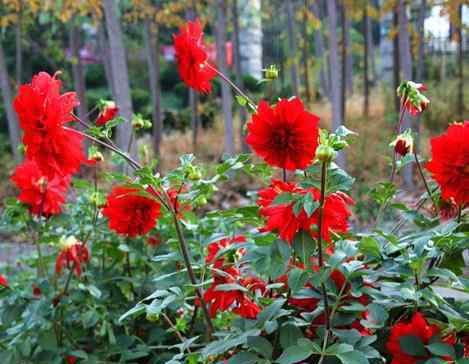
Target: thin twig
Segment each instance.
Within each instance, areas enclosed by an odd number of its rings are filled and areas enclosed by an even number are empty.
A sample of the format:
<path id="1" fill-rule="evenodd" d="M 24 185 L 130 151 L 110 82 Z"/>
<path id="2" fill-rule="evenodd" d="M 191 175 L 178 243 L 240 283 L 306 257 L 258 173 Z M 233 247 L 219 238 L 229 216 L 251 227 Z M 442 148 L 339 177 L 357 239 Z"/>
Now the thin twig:
<path id="1" fill-rule="evenodd" d="M 428 195 L 432 201 L 436 213 L 438 214 L 438 205 L 435 201 L 433 197 L 432 191 L 430 189 L 425 177 L 417 154 L 415 150 L 413 152 L 417 167 L 419 174 L 420 175 Z"/>

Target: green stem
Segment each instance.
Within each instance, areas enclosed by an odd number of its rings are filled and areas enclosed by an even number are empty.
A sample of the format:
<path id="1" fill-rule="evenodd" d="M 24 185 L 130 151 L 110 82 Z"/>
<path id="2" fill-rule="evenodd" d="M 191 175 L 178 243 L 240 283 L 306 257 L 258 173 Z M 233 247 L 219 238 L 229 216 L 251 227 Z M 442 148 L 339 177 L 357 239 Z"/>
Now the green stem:
<path id="1" fill-rule="evenodd" d="M 425 177 L 417 154 L 415 150 L 413 152 L 417 167 L 419 174 L 420 175 L 428 195 L 430 199 L 431 199 L 434 206 L 435 212 L 438 213 L 439 207 L 438 209 L 438 205 L 435 201 L 433 197 L 432 191 L 430 189 Z"/>

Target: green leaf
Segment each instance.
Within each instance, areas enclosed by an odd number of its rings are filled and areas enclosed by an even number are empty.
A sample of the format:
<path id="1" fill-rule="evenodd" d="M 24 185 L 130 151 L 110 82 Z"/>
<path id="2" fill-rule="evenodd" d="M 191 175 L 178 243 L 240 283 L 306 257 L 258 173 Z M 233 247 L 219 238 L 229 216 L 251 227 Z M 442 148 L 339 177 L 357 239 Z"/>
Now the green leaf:
<path id="1" fill-rule="evenodd" d="M 247 345 L 255 351 L 260 354 L 264 357 L 270 359 L 272 356 L 273 348 L 271 344 L 268 340 L 261 336 L 252 336 L 247 338 Z"/>
<path id="2" fill-rule="evenodd" d="M 367 305 L 368 316 L 366 320 L 361 320 L 360 322 L 364 327 L 369 328 L 374 328 L 374 329 L 383 327 L 388 319 L 389 315 L 385 309 L 381 305 L 374 303 Z"/>
<path id="3" fill-rule="evenodd" d="M 441 342 L 437 342 L 426 346 L 429 351 L 433 354 L 438 356 L 442 356 L 449 357 L 453 359 L 454 359 L 456 355 L 455 351 L 453 347 L 447 344 Z"/>
<path id="4" fill-rule="evenodd" d="M 316 210 L 319 206 L 319 202 L 315 201 L 311 193 L 308 193 L 305 197 L 303 207 L 308 217 L 311 217 L 312 215 Z"/>
<path id="5" fill-rule="evenodd" d="M 295 235 L 293 243 L 293 247 L 295 254 L 302 262 L 306 264 L 315 251 L 316 246 L 316 242 L 312 238 L 310 234 L 302 230 Z"/>
<path id="6" fill-rule="evenodd" d="M 247 101 L 245 97 L 238 95 L 235 96 L 237 101 L 239 105 L 244 107 L 247 103 Z"/>
<path id="7" fill-rule="evenodd" d="M 305 346 L 295 345 L 286 349 L 280 356 L 277 360 L 277 364 L 292 364 L 300 362 L 306 359 L 314 353 L 311 347 Z"/>
<path id="8" fill-rule="evenodd" d="M 299 290 L 303 288 L 305 284 L 308 279 L 308 273 L 304 270 L 299 269 L 297 268 L 293 268 L 288 274 L 288 285 L 291 290 L 292 294 L 294 294 Z"/>
<path id="9" fill-rule="evenodd" d="M 291 193 L 285 192 L 287 193 L 282 193 L 275 198 L 272 203 L 272 205 L 281 205 L 288 204 L 294 201 L 294 197 Z"/>
<path id="10" fill-rule="evenodd" d="M 381 257 L 380 246 L 377 240 L 372 237 L 368 236 L 364 236 L 361 240 L 359 244 L 359 250 L 362 254 L 373 257 L 379 258 Z"/>
<path id="11" fill-rule="evenodd" d="M 287 349 L 289 347 L 296 345 L 299 339 L 303 338 L 303 335 L 300 329 L 296 326 L 292 324 L 288 324 L 280 328 L 280 344 L 283 349 Z"/>
<path id="12" fill-rule="evenodd" d="M 403 352 L 409 355 L 416 356 L 423 356 L 427 355 L 427 352 L 424 345 L 422 341 L 419 337 L 411 335 L 408 335 L 400 337 L 399 342 L 400 340 L 400 347 Z"/>
<path id="13" fill-rule="evenodd" d="M 228 360 L 227 364 L 254 364 L 258 362 L 259 358 L 254 353 L 246 352 L 239 352 Z"/>
<path id="14" fill-rule="evenodd" d="M 340 360 L 343 364 L 369 364 L 368 358 L 362 353 L 358 351 L 348 351 L 350 352 L 341 353 L 336 355 Z"/>

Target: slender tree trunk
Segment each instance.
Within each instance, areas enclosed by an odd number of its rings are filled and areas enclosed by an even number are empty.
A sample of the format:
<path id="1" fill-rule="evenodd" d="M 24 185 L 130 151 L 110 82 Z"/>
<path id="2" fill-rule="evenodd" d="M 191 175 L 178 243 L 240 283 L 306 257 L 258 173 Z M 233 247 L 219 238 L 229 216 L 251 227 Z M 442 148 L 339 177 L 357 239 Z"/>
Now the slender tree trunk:
<path id="1" fill-rule="evenodd" d="M 309 6 L 309 1 L 305 0 L 303 12 L 302 31 L 302 36 L 303 42 L 302 46 L 303 62 L 304 76 L 305 96 L 308 103 L 312 103 L 312 95 L 310 82 L 309 69 L 309 38 L 307 32 L 307 26 L 308 18 L 307 14 Z"/>
<path id="2" fill-rule="evenodd" d="M 364 8 L 363 22 L 364 50 L 364 101 L 363 112 L 365 117 L 369 117 L 369 80 L 368 59 L 369 58 L 368 51 L 369 53 L 368 46 L 369 45 L 368 38 L 368 9 L 366 5 Z"/>
<path id="3" fill-rule="evenodd" d="M 71 27 L 69 36 L 70 48 L 72 52 L 72 72 L 73 76 L 74 86 L 76 92 L 80 103 L 78 107 L 78 114 L 79 118 L 87 123 L 89 120 L 88 115 L 88 111 L 86 99 L 86 90 L 84 70 L 83 64 L 80 57 L 80 50 L 81 46 L 80 37 L 80 30 L 77 24 L 73 24 Z"/>
<path id="4" fill-rule="evenodd" d="M 295 15 L 294 5 L 292 0 L 287 0 L 285 1 L 287 16 L 287 28 L 289 44 L 289 60 L 291 63 L 290 67 L 291 77 L 292 93 L 296 96 L 300 96 L 299 89 L 298 67 L 297 64 L 297 52 L 296 35 L 294 27 Z"/>
<path id="5" fill-rule="evenodd" d="M 418 52 L 418 56 L 416 70 L 416 82 L 423 82 L 424 66 L 425 49 L 424 36 L 424 24 L 426 13 L 426 0 L 421 0 L 417 24 L 417 29 L 419 37 Z"/>
<path id="6" fill-rule="evenodd" d="M 408 24 L 407 9 L 405 0 L 399 0 L 398 16 L 399 18 L 399 47 L 400 61 L 403 77 L 406 80 L 412 80 L 412 62 L 410 44 L 410 40 L 408 28 Z M 413 179 L 413 165 L 408 164 L 403 168 L 402 173 L 405 188 L 412 191 L 415 187 Z M 413 128 L 412 117 L 406 112 L 403 119 L 403 130 L 410 128 Z"/>
<path id="7" fill-rule="evenodd" d="M 343 120 L 341 118 L 342 113 L 340 100 L 341 82 L 339 73 L 337 72 L 340 68 L 338 53 L 337 21 L 337 5 L 335 0 L 328 0 L 327 3 L 329 36 L 329 45 L 330 73 L 331 87 L 330 98 L 332 109 L 332 130 L 334 131 L 343 124 Z M 337 161 L 338 165 L 344 168 L 345 166 L 345 156 L 342 152 L 338 154 Z"/>
<path id="8" fill-rule="evenodd" d="M 463 26 L 462 20 L 462 4 L 460 4 L 458 8 L 458 22 L 457 26 L 458 46 L 458 76 L 459 80 L 458 87 L 458 105 L 457 109 L 459 118 L 463 121 L 464 113 L 464 80 L 463 57 L 464 57 L 463 50 L 463 34 L 462 30 Z"/>
<path id="9" fill-rule="evenodd" d="M 244 88 L 241 65 L 240 42 L 239 37 L 240 29 L 239 25 L 239 21 L 238 0 L 232 0 L 232 11 L 233 33 L 233 51 L 234 61 L 236 80 L 237 85 L 242 89 Z M 241 148 L 242 152 L 247 153 L 250 151 L 249 147 L 245 140 L 244 129 L 245 124 L 248 118 L 248 114 L 245 108 L 241 106 L 240 111 L 240 127 L 239 136 L 240 134 Z"/>
<path id="10" fill-rule="evenodd" d="M 346 51 L 346 75 L 345 82 L 347 91 L 351 96 L 353 93 L 353 53 L 351 48 L 351 44 L 350 35 L 352 27 L 350 17 L 346 16 L 345 19 L 345 30 L 344 39 Z"/>
<path id="11" fill-rule="evenodd" d="M 157 25 L 151 23 L 150 19 L 146 18 L 144 21 L 144 27 L 143 36 L 145 45 L 147 62 L 148 68 L 149 82 L 152 100 L 153 135 L 153 147 L 155 155 L 158 157 L 160 156 L 160 146 L 162 138 L 163 124 L 161 109 L 161 98 L 160 75 L 160 70 L 159 37 Z"/>
<path id="12" fill-rule="evenodd" d="M 346 31 L 346 26 L 347 16 L 346 11 L 345 4 L 340 5 L 341 39 L 341 86 L 342 84 L 341 91 L 341 119 L 345 121 L 346 107 L 346 87 L 347 65 L 347 56 Z"/>
<path id="13" fill-rule="evenodd" d="M 371 80 L 370 82 L 372 85 L 376 83 L 377 77 L 376 64 L 375 49 L 373 39 L 373 32 L 372 21 L 370 16 L 368 16 L 367 19 L 368 24 L 367 25 L 367 33 L 368 49 L 369 63 L 371 74 Z"/>
<path id="14" fill-rule="evenodd" d="M 112 77 L 115 86 L 114 90 L 116 103 L 120 110 L 120 114 L 126 121 L 117 127 L 117 145 L 126 151 L 131 141 L 132 131 L 131 121 L 133 116 L 133 111 L 128 73 L 127 59 L 123 41 L 123 37 L 118 10 L 118 2 L 111 0 L 103 0 L 104 11 L 106 27 L 109 41 L 110 49 Z M 132 142 L 130 150 L 132 155 L 136 157 L 136 143 Z"/>
<path id="15" fill-rule="evenodd" d="M 18 19 L 15 28 L 15 33 L 16 55 L 16 80 L 17 88 L 22 82 L 22 72 L 23 72 L 22 68 L 23 64 L 22 57 L 23 54 L 22 49 L 22 9 L 23 7 L 22 0 L 19 1 L 20 8 L 18 14 Z"/>
<path id="16" fill-rule="evenodd" d="M 11 88 L 10 86 L 8 74 L 5 57 L 2 44 L 0 44 L 0 87 L 2 95 L 4 107 L 6 112 L 7 119 L 8 125 L 9 139 L 12 152 L 14 157 L 16 161 L 19 161 L 21 157 L 18 147 L 21 141 L 20 138 L 20 132 L 17 117 L 12 105 Z"/>
<path id="17" fill-rule="evenodd" d="M 110 51 L 106 35 L 105 27 L 104 23 L 98 27 L 97 39 L 98 47 L 100 51 L 100 57 L 103 63 L 107 84 L 111 91 L 112 96 L 115 100 L 114 81 L 113 83 L 110 55 Z"/>
<path id="18" fill-rule="evenodd" d="M 232 112 L 232 95 L 230 86 L 226 82 L 222 82 L 221 85 L 222 101 L 222 105 L 224 121 L 224 147 L 225 153 L 231 156 L 235 154 L 235 149 Z M 227 27 L 226 16 L 226 4 L 225 0 L 217 0 L 216 42 L 218 70 L 227 76 L 228 71 L 226 63 L 226 31 Z"/>
<path id="19" fill-rule="evenodd" d="M 330 91 L 329 72 L 328 63 L 325 56 L 324 45 L 323 39 L 320 27 L 314 31 L 315 53 L 316 59 L 320 62 L 319 79 L 321 90 L 324 96 L 330 98 Z M 313 0 L 311 3 L 310 8 L 313 13 L 317 19 L 322 19 L 319 6 L 318 4 L 319 0 Z"/>
<path id="20" fill-rule="evenodd" d="M 400 63 L 399 40 L 399 34 L 395 34 L 393 41 L 393 85 L 394 83 L 393 91 L 397 90 L 400 83 Z M 399 25 L 398 16 L 398 12 L 396 8 L 393 11 L 393 26 L 397 29 Z M 397 114 L 400 110 L 400 101 L 398 96 L 397 98 L 396 92 L 393 92 L 394 98 L 395 110 Z"/>

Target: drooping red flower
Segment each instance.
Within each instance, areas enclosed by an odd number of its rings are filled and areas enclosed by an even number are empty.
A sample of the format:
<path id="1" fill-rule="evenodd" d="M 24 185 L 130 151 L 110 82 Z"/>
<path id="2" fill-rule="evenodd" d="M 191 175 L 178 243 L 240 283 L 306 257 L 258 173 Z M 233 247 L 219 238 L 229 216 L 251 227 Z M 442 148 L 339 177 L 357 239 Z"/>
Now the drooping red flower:
<path id="1" fill-rule="evenodd" d="M 410 130 L 406 130 L 405 132 L 397 136 L 397 137 L 390 145 L 395 148 L 394 149 L 395 153 L 399 154 L 400 156 L 404 156 L 408 154 L 413 152 L 413 139 L 412 134 Z"/>
<path id="2" fill-rule="evenodd" d="M 463 206 L 469 203 L 469 120 L 462 123 L 455 123 L 450 125 L 446 133 L 431 140 L 432 157 L 430 162 L 426 163 L 426 169 L 431 173 L 433 178 L 440 186 L 442 198 L 446 200 L 453 199 L 458 206 Z"/>
<path id="3" fill-rule="evenodd" d="M 392 356 L 392 360 L 391 364 L 414 364 L 420 361 L 424 361 L 431 358 L 431 354 L 420 356 L 412 356 L 403 351 L 401 347 L 401 338 L 405 336 L 413 336 L 417 337 L 422 341 L 424 345 L 428 344 L 431 337 L 440 333 L 438 326 L 428 324 L 424 316 L 420 313 L 416 312 L 409 322 L 399 322 L 391 328 L 391 332 L 386 345 L 387 349 Z"/>
<path id="4" fill-rule="evenodd" d="M 430 102 L 426 96 L 421 92 L 427 91 L 427 86 L 421 83 L 416 83 L 412 81 L 403 81 L 400 85 L 397 90 L 397 95 L 401 98 L 401 102 L 403 106 L 412 116 L 416 116 L 427 108 Z"/>
<path id="5" fill-rule="evenodd" d="M 89 251 L 86 245 L 76 239 L 75 237 L 71 236 L 61 241 L 61 249 L 56 259 L 56 264 L 55 269 L 57 274 L 60 274 L 64 268 L 72 269 L 76 276 L 79 277 L 81 274 L 81 264 L 88 262 L 90 258 Z"/>
<path id="6" fill-rule="evenodd" d="M 122 235 L 133 237 L 147 233 L 156 226 L 157 219 L 160 215 L 160 205 L 150 194 L 147 196 L 142 195 L 146 191 L 131 187 L 119 186 L 114 188 L 108 196 L 106 207 L 102 210 L 103 215 L 107 217 L 109 221 L 109 228 Z"/>
<path id="7" fill-rule="evenodd" d="M 60 94 L 61 82 L 57 78 L 44 72 L 40 73 L 34 76 L 31 83 L 20 86 L 18 95 L 14 101 L 14 106 L 19 117 L 20 125 L 24 132 L 23 141 L 26 147 L 26 157 L 35 161 L 46 175 L 51 178 L 56 174 L 63 175 L 73 174 L 79 170 L 80 166 L 86 159 L 82 149 L 82 136 L 72 130 L 64 128 L 66 124 L 75 120 L 71 112 L 79 103 L 74 92 Z"/>
<path id="8" fill-rule="evenodd" d="M 68 187 L 70 183 L 70 176 L 55 175 L 50 179 L 43 173 L 35 161 L 26 159 L 22 164 L 18 165 L 11 179 L 20 190 L 18 200 L 28 205 L 31 213 L 37 215 L 41 214 L 45 216 L 49 216 L 59 214 L 62 206 L 65 201 Z"/>
<path id="9" fill-rule="evenodd" d="M 283 204 L 273 204 L 276 197 L 283 193 L 287 193 L 303 195 L 310 193 L 314 201 L 319 201 L 320 197 L 320 191 L 315 188 L 304 189 L 293 183 L 288 183 L 273 179 L 270 187 L 259 191 L 259 198 L 256 204 L 261 205 L 260 214 L 266 218 L 266 224 L 263 231 L 277 231 L 281 239 L 283 239 L 292 245 L 295 235 L 300 231 L 306 231 L 314 237 L 318 236 L 317 229 L 317 225 L 319 218 L 319 212 L 318 208 L 310 217 L 303 208 L 297 216 L 294 212 L 294 202 Z M 344 233 L 348 231 L 348 218 L 352 215 L 347 206 L 355 203 L 349 196 L 342 192 L 336 192 L 326 196 L 324 204 L 322 238 L 326 241 L 331 242 L 331 232 L 340 233 Z"/>
<path id="10" fill-rule="evenodd" d="M 208 254 L 205 260 L 208 265 L 213 263 L 216 268 L 222 267 L 225 263 L 225 257 L 221 256 L 215 259 L 217 255 L 220 251 L 229 247 L 234 244 L 238 243 L 242 243 L 246 242 L 246 238 L 241 235 L 230 238 L 226 238 L 213 242 L 208 245 Z M 243 254 L 245 250 L 241 249 L 237 249 L 236 253 Z"/>
<path id="11" fill-rule="evenodd" d="M 0 286 L 7 287 L 9 287 L 9 285 L 8 281 L 4 275 L 0 274 Z"/>
<path id="12" fill-rule="evenodd" d="M 303 169 L 310 165 L 314 158 L 318 142 L 318 129 L 319 117 L 305 110 L 302 102 L 299 98 L 295 97 L 291 99 L 281 99 L 276 106 L 272 107 L 265 101 L 260 101 L 257 111 L 252 117 L 252 121 L 247 125 L 248 131 L 246 142 L 252 147 L 254 151 L 270 165 L 288 170 Z"/>
<path id="13" fill-rule="evenodd" d="M 175 55 L 177 60 L 179 73 L 181 78 L 187 86 L 199 92 L 206 93 L 210 93 L 212 88 L 210 81 L 217 75 L 212 65 L 209 65 L 208 58 L 203 39 L 203 33 L 200 21 L 198 19 L 194 21 L 189 21 L 186 25 L 181 27 L 178 34 L 173 34 L 173 38 L 175 50 Z"/>
<path id="14" fill-rule="evenodd" d="M 119 109 L 115 103 L 115 102 L 111 101 L 106 103 L 104 107 L 99 114 L 96 120 L 96 125 L 99 126 L 105 125 L 108 122 L 112 120 L 116 117 L 119 112 Z"/>

